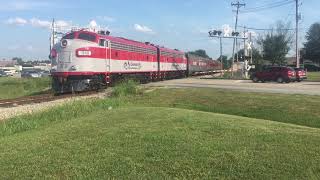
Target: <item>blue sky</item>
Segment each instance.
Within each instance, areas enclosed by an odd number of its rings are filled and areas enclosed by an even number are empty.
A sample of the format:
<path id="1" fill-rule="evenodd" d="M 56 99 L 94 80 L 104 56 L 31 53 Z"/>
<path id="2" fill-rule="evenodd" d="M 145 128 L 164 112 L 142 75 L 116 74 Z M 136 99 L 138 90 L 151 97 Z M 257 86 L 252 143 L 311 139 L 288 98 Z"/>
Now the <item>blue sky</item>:
<path id="1" fill-rule="evenodd" d="M 93 0 L 89 1 L 85 0 L 49 0 L 2 0 L 0 11 L 0 25 L 1 31 L 0 58 L 11 58 L 15 56 L 22 57 L 25 59 L 46 59 L 49 53 L 49 22 L 54 18 L 58 21 L 59 25 L 66 27 L 75 26 L 87 27 L 91 21 L 97 22 L 98 26 L 107 28 L 111 30 L 112 35 L 125 37 L 141 41 L 149 41 L 161 45 L 186 51 L 198 49 L 205 49 L 209 54 L 215 58 L 219 57 L 219 44 L 217 40 L 208 38 L 207 32 L 213 28 L 220 29 L 224 26 L 234 27 L 235 15 L 231 6 L 231 0 L 137 0 Z M 258 28 L 268 28 L 275 24 L 277 20 L 290 21 L 294 22 L 294 3 L 268 10 L 244 14 L 240 14 L 239 19 L 239 25 Z M 320 4 L 320 0 L 300 0 L 301 6 L 302 20 L 300 23 L 302 32 L 299 39 L 304 41 L 305 31 L 312 23 L 319 21 L 320 14 L 318 11 Z M 243 10 L 283 0 L 242 0 L 248 5 Z M 223 45 L 224 54 L 231 55 L 232 40 L 224 40 Z"/>

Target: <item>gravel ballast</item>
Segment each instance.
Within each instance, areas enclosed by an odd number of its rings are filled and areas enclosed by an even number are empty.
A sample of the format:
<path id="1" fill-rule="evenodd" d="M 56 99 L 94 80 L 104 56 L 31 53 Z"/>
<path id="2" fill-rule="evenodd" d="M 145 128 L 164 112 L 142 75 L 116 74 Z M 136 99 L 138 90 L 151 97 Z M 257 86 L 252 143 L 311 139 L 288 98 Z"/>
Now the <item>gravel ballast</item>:
<path id="1" fill-rule="evenodd" d="M 45 102 L 33 104 L 23 105 L 15 107 L 5 108 L 0 108 L 0 121 L 4 121 L 8 119 L 12 118 L 16 116 L 28 114 L 32 114 L 36 112 L 39 112 L 47 110 L 54 107 L 59 106 L 76 101 L 82 100 L 85 99 L 95 99 L 104 98 L 108 96 L 108 92 L 103 92 L 92 95 L 74 97 L 66 98 L 48 102 Z"/>

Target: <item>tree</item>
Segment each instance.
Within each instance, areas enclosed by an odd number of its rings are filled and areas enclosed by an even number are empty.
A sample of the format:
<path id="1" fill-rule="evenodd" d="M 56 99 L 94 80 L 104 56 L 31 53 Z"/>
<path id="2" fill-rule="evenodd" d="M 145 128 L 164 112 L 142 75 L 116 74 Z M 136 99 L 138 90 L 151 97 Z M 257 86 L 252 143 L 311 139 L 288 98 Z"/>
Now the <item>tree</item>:
<path id="1" fill-rule="evenodd" d="M 316 63 L 320 63 L 320 23 L 315 23 L 313 24 L 312 24 L 307 33 L 306 38 L 307 42 L 304 45 L 305 52 L 304 57 L 306 59 L 308 59 Z"/>
<path id="2" fill-rule="evenodd" d="M 206 58 L 210 58 L 207 54 L 205 50 L 199 49 L 199 50 L 188 52 L 191 54 L 200 56 Z"/>
<path id="3" fill-rule="evenodd" d="M 231 61 L 228 60 L 228 57 L 223 55 L 224 56 L 219 57 L 218 60 L 219 61 L 221 62 L 222 59 L 223 69 L 229 69 L 231 66 Z"/>
<path id="4" fill-rule="evenodd" d="M 23 58 L 17 57 L 12 58 L 13 61 L 17 61 L 18 66 L 19 65 L 23 65 L 24 63 L 22 59 Z"/>
<path id="5" fill-rule="evenodd" d="M 290 46 L 292 42 L 292 34 L 290 34 L 289 29 L 289 24 L 285 24 L 282 22 L 278 22 L 276 27 L 275 30 L 273 30 L 269 32 L 258 40 L 258 44 L 262 47 L 263 51 L 263 56 L 264 60 L 270 61 L 272 65 L 278 64 L 279 65 L 284 65 L 286 62 L 286 56 L 290 50 Z"/>

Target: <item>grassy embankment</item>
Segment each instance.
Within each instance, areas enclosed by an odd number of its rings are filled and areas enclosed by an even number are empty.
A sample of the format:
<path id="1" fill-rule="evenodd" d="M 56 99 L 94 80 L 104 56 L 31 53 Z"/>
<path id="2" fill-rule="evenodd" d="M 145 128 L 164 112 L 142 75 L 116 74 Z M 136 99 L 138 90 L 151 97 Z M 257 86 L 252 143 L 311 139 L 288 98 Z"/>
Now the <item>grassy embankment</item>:
<path id="1" fill-rule="evenodd" d="M 308 81 L 315 81 L 320 82 L 320 72 L 308 72 Z"/>
<path id="2" fill-rule="evenodd" d="M 0 99 L 8 99 L 26 96 L 37 94 L 42 92 L 50 88 L 51 82 L 50 78 L 13 78 L 9 77 L 7 78 L 0 78 Z"/>
<path id="3" fill-rule="evenodd" d="M 137 90 L 132 91 L 134 84 L 117 88 L 115 97 L 106 100 L 84 101 L 62 106 L 41 113 L 14 118 L 0 125 L 0 179 L 17 178 L 90 178 L 131 178 L 135 179 L 148 178 L 172 178 L 245 179 L 315 179 L 320 178 L 320 129 L 311 127 L 320 127 L 320 123 L 314 120 L 320 118 L 319 113 L 310 109 L 317 109 L 320 97 L 314 96 L 268 95 L 207 89 L 162 89 L 135 96 L 124 96 L 129 93 L 140 94 Z M 302 101 L 305 106 L 297 115 L 294 104 L 298 104 Z M 259 119 L 211 113 L 213 112 L 234 114 L 251 117 L 258 117 Z M 275 122 L 280 121 L 286 122 L 291 119 L 290 124 Z M 270 121 L 262 120 L 266 116 Z M 310 120 L 312 114 L 316 118 Z M 299 124 L 304 126 L 292 125 Z"/>

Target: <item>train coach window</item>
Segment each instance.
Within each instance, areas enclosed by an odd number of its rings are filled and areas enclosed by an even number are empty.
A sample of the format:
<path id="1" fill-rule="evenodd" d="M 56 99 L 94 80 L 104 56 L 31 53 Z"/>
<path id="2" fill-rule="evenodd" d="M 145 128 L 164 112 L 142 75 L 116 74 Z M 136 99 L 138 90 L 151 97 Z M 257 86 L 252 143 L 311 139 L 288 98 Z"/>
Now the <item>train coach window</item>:
<path id="1" fill-rule="evenodd" d="M 78 35 L 78 39 L 87 40 L 88 41 L 95 42 L 96 40 L 96 36 L 92 34 L 86 33 L 81 33 Z"/>

